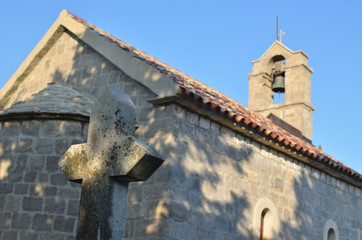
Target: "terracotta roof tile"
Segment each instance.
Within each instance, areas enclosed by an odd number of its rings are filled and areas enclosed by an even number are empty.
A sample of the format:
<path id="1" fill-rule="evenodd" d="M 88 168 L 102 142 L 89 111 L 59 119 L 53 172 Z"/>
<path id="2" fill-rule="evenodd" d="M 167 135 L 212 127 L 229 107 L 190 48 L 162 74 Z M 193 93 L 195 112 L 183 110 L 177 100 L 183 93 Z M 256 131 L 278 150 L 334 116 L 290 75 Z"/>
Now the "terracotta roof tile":
<path id="1" fill-rule="evenodd" d="M 344 173 L 357 180 L 362 180 L 362 175 L 327 154 L 310 143 L 303 140 L 297 137 L 278 126 L 268 119 L 250 110 L 246 107 L 212 88 L 168 65 L 126 43 L 93 25 L 88 23 L 82 19 L 73 15 L 70 13 L 74 20 L 86 26 L 90 29 L 95 31 L 109 41 L 117 45 L 127 52 L 131 55 L 143 61 L 157 70 L 165 76 L 171 79 L 180 86 L 181 93 L 185 96 L 195 100 L 211 109 L 214 109 L 224 114 L 224 116 L 236 122 L 241 122 L 257 130 L 258 128 L 261 133 L 278 141 L 284 146 L 288 146 L 318 161 L 326 164 L 339 171 Z"/>

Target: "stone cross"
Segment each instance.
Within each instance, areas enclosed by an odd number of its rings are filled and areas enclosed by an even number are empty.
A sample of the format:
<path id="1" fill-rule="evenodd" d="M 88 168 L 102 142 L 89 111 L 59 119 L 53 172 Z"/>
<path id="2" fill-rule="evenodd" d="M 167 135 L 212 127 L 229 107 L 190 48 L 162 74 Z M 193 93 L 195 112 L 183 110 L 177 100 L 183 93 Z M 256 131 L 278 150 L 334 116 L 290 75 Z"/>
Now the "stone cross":
<path id="1" fill-rule="evenodd" d="M 110 86 L 105 86 L 101 95 L 92 107 L 89 126 L 88 142 L 84 144 L 72 145 L 59 161 L 59 165 L 68 180 L 81 182 L 82 186 L 76 240 L 122 239 L 125 229 L 127 203 L 128 183 L 132 181 L 146 181 L 164 161 L 154 149 L 133 136 L 135 129 L 135 107 L 129 97 L 124 93 Z"/>

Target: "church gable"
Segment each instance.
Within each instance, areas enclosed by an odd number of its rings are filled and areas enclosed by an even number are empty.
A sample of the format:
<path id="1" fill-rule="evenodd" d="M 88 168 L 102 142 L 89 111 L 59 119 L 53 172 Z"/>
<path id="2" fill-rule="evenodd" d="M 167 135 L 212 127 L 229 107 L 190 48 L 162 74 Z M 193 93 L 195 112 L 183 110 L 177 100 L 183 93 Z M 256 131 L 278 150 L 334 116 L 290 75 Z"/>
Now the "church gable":
<path id="1" fill-rule="evenodd" d="M 108 84 L 114 85 L 120 87 L 120 82 L 130 78 L 122 71 L 89 46 L 68 31 L 64 31 L 49 49 L 45 55 L 39 60 L 32 70 L 24 79 L 17 89 L 13 94 L 5 106 L 6 109 L 16 102 L 23 101 L 45 88 L 50 83 L 60 83 L 72 85 L 74 88 L 97 97 L 99 87 Z"/>

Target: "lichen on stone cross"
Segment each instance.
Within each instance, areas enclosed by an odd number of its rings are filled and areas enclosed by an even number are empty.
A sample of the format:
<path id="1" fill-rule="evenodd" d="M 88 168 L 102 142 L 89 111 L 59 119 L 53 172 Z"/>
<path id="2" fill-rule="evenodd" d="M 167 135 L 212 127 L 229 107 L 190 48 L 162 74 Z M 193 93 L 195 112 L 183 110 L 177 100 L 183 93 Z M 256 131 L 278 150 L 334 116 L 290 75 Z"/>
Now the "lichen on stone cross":
<path id="1" fill-rule="evenodd" d="M 77 229 L 77 240 L 96 240 L 98 235 L 102 240 L 115 239 L 122 239 L 124 234 L 127 204 L 128 182 L 133 181 L 145 181 L 152 175 L 163 162 L 161 156 L 150 146 L 137 139 L 133 136 L 135 129 L 135 107 L 131 100 L 125 93 L 110 86 L 105 86 L 101 95 L 92 107 L 89 126 L 88 142 L 84 144 L 72 145 L 59 161 L 59 165 L 68 180 L 82 182 L 82 188 Z"/>

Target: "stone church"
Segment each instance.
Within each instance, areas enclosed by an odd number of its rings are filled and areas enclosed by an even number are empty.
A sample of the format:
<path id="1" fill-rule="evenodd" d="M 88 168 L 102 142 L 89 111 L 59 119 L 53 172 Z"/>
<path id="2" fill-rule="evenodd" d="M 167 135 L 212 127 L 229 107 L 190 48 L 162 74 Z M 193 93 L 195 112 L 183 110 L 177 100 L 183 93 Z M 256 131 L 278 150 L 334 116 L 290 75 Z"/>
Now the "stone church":
<path id="1" fill-rule="evenodd" d="M 249 76 L 249 108 L 189 76 L 154 58 L 64 10 L 39 43 L 0 91 L 0 240 L 70 240 L 76 238 L 81 184 L 67 180 L 57 164 L 71 145 L 87 142 L 88 127 L 92 105 L 100 95 L 102 87 L 110 85 L 126 93 L 136 106 L 137 127 L 134 135 L 153 146 L 165 161 L 146 182 L 131 182 L 129 186 L 126 224 L 123 239 L 136 240 L 232 240 L 241 239 L 362 240 L 362 175 L 327 154 L 312 144 L 312 116 L 314 108 L 311 104 L 311 75 L 313 71 L 308 65 L 308 56 L 302 51 L 293 51 L 278 41 L 274 42 L 259 60 L 253 61 L 253 68 Z M 284 95 L 284 102 L 276 103 L 279 94 Z"/>

